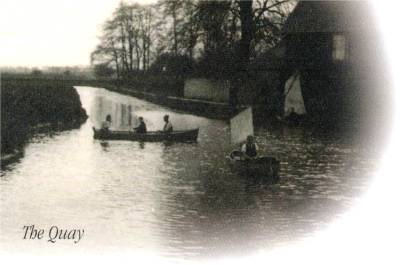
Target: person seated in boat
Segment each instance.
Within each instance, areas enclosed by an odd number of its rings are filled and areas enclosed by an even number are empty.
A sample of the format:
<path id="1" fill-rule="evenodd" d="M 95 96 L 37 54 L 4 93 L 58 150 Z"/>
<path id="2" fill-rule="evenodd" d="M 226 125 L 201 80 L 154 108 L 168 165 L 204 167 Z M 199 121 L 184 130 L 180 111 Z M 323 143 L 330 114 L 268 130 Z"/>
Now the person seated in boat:
<path id="1" fill-rule="evenodd" d="M 241 150 L 245 159 L 250 159 L 255 158 L 257 157 L 258 147 L 254 140 L 254 137 L 251 135 L 249 135 L 245 144 L 242 145 L 242 150 Z"/>
<path id="2" fill-rule="evenodd" d="M 145 133 L 147 132 L 147 128 L 145 123 L 143 117 L 139 117 L 138 120 L 139 118 L 139 126 L 134 128 L 134 131 L 137 133 Z"/>
<path id="3" fill-rule="evenodd" d="M 111 116 L 109 113 L 106 117 L 105 121 L 103 121 L 101 125 L 101 130 L 103 131 L 107 131 L 105 132 L 109 131 L 109 129 L 111 126 L 112 118 L 111 120 Z"/>
<path id="4" fill-rule="evenodd" d="M 165 115 L 164 117 L 164 121 L 165 123 L 163 128 L 163 132 L 169 133 L 173 131 L 173 127 L 170 121 L 169 120 L 169 115 Z"/>
<path id="5" fill-rule="evenodd" d="M 297 113 L 296 113 L 294 108 L 292 107 L 289 112 L 290 113 L 286 114 L 286 121 L 290 123 L 291 124 L 295 125 L 299 125 L 301 120 L 301 115 L 300 115 Z"/>

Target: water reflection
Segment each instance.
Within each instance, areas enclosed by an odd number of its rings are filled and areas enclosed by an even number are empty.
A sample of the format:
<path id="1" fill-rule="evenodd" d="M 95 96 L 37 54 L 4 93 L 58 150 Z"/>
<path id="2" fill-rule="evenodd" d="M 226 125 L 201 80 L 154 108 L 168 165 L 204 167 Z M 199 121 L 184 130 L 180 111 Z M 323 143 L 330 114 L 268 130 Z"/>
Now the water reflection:
<path id="1" fill-rule="evenodd" d="M 100 145 L 102 146 L 102 150 L 106 152 L 108 151 L 109 147 L 109 143 L 108 142 L 100 141 Z"/>
<path id="2" fill-rule="evenodd" d="M 114 129 L 129 130 L 138 122 L 137 117 L 133 112 L 132 107 L 129 103 L 117 102 L 112 99 L 108 99 L 103 96 L 97 95 L 94 100 L 96 105 L 92 108 L 91 107 L 90 117 L 92 117 L 92 122 L 96 127 L 100 127 L 103 120 L 104 122 L 106 115 L 110 114 L 112 118 L 112 128 Z"/>
<path id="3" fill-rule="evenodd" d="M 47 245 L 31 245 L 20 240 L 20 228 L 28 222 L 44 226 L 59 225 L 84 227 L 89 235 L 80 243 L 83 248 L 92 250 L 100 248 L 110 250 L 128 248 L 166 257 L 193 258 L 210 258 L 222 255 L 245 255 L 253 251 L 287 243 L 311 234 L 318 229 L 324 228 L 336 217 L 349 208 L 353 200 L 367 188 L 369 176 L 373 173 L 377 161 L 365 150 L 328 136 L 319 137 L 297 128 L 269 128 L 256 131 L 256 141 L 264 154 L 274 156 L 281 160 L 281 180 L 277 183 L 255 183 L 232 172 L 225 157 L 231 150 L 229 128 L 227 122 L 198 117 L 172 111 L 144 101 L 99 89 L 82 87 L 78 89 L 83 105 L 90 115 L 89 120 L 79 129 L 34 138 L 26 147 L 24 157 L 10 168 L 3 171 L 0 181 L 1 220 L 0 245 L 2 249 L 13 250 L 54 251 Z M 138 116 L 143 116 L 149 130 L 157 130 L 163 127 L 162 117 L 165 113 L 169 114 L 175 129 L 200 128 L 198 142 L 193 144 L 181 143 L 147 143 L 124 141 L 98 141 L 92 139 L 92 126 L 99 126 L 107 114 L 112 114 L 114 129 L 129 130 L 136 125 Z M 65 243 L 63 247 L 73 251 L 72 247 Z"/>
<path id="4" fill-rule="evenodd" d="M 144 101 L 133 99 L 129 97 L 124 97 L 116 93 L 105 95 L 103 90 L 98 90 L 90 101 L 91 101 L 91 106 L 89 112 L 90 120 L 95 127 L 99 127 L 109 113 L 112 118 L 112 122 L 111 129 L 120 130 L 132 130 L 132 128 L 139 125 L 138 117 L 142 116 L 143 117 L 149 131 L 162 130 L 164 124 L 163 117 L 166 113 L 170 116 L 170 120 L 173 124 L 176 130 L 193 128 L 197 126 L 197 121 L 192 119 L 192 115 L 185 115 L 162 108 Z"/>

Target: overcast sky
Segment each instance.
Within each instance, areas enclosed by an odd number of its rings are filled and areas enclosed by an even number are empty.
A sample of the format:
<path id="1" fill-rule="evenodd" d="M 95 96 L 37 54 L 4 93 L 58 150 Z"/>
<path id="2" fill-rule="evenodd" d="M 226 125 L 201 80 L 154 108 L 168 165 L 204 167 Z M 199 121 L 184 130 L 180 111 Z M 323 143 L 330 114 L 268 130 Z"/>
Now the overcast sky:
<path id="1" fill-rule="evenodd" d="M 98 43 L 97 37 L 99 34 L 102 23 L 108 18 L 119 4 L 120 0 L 1 0 L 0 9 L 0 66 L 55 66 L 78 65 L 90 65 L 89 57 L 91 52 Z M 145 3 L 155 2 L 155 0 L 138 0 L 134 2 Z"/>
<path id="2" fill-rule="evenodd" d="M 100 32 L 101 25 L 112 13 L 118 5 L 121 0 L 0 0 L 0 66 L 48 66 L 89 65 L 90 54 L 98 43 L 97 37 Z M 398 12 L 398 1 L 392 0 L 386 0 L 381 7 L 385 9 L 379 18 L 385 18 L 392 10 Z M 397 23 L 387 23 L 384 29 L 393 32 L 398 32 Z M 135 1 L 146 5 L 157 0 L 137 0 Z M 393 25 L 393 30 L 387 26 Z"/>

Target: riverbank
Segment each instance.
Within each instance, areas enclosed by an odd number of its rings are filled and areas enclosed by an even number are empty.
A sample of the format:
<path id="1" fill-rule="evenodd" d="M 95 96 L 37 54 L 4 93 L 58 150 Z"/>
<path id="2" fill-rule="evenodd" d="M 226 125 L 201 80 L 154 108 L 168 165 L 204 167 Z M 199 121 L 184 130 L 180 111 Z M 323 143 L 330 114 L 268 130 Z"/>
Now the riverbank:
<path id="1" fill-rule="evenodd" d="M 229 119 L 234 111 L 229 104 L 225 103 L 193 99 L 187 99 L 182 97 L 165 95 L 142 91 L 136 90 L 129 88 L 104 84 L 102 87 L 111 91 L 131 96 L 174 109 L 174 110 L 183 111 L 192 114 L 209 118 L 220 119 Z"/>
<path id="2" fill-rule="evenodd" d="M 224 120 L 228 120 L 237 114 L 241 110 L 248 106 L 242 105 L 236 108 L 231 107 L 228 103 L 221 102 L 217 102 L 195 99 L 189 99 L 177 96 L 170 96 L 163 94 L 154 93 L 137 90 L 131 87 L 118 86 L 108 83 L 102 83 L 101 87 L 111 91 L 131 96 L 151 102 L 160 105 L 168 107 L 174 110 L 180 111 L 208 118 Z M 275 115 L 264 106 L 259 104 L 259 105 L 252 105 L 253 113 L 253 121 L 255 127 L 267 127 L 273 125 L 278 125 L 282 123 Z"/>
<path id="3" fill-rule="evenodd" d="M 16 76 L 3 74 L 3 78 L 24 80 L 24 82 L 54 83 L 55 82 L 62 83 L 66 86 L 86 86 L 101 87 L 106 89 L 112 91 L 131 96 L 180 111 L 209 118 L 226 120 L 231 118 L 238 110 L 231 107 L 228 103 L 186 98 L 183 97 L 184 83 L 183 79 L 167 75 L 141 75 L 135 76 L 129 79 L 118 79 L 106 78 L 92 79 L 88 78 L 84 79 L 77 79 L 72 76 L 68 78 L 65 77 L 57 79 L 47 76 L 18 75 Z M 256 126 L 261 126 L 272 123 L 277 121 L 275 115 L 269 110 L 265 104 L 253 104 L 254 121 Z M 245 106 L 241 106 L 240 109 Z"/>
<path id="4" fill-rule="evenodd" d="M 1 78 L 1 150 L 2 158 L 9 158 L 9 155 L 15 154 L 19 154 L 19 150 L 29 138 L 31 134 L 38 131 L 61 130 L 79 127 L 87 118 L 86 112 L 82 107 L 78 93 L 74 88 L 61 80 L 41 80 L 23 79 Z"/>

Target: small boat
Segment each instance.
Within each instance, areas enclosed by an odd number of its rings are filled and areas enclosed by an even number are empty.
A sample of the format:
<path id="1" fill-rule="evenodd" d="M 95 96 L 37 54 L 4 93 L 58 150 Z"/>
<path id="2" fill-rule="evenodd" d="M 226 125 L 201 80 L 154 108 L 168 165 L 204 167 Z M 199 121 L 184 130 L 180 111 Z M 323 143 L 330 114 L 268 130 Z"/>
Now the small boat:
<path id="1" fill-rule="evenodd" d="M 2 154 L 0 157 L 0 164 L 2 169 L 8 165 L 17 161 L 24 156 L 24 152 L 20 150 L 14 150 L 13 152 L 6 154 Z"/>
<path id="2" fill-rule="evenodd" d="M 258 157 L 251 159 L 245 159 L 241 151 L 235 150 L 230 153 L 227 157 L 233 170 L 237 172 L 241 175 L 248 177 L 253 177 L 270 178 L 274 180 L 278 180 L 279 178 L 280 165 L 280 161 L 273 157 L 263 156 Z"/>
<path id="3" fill-rule="evenodd" d="M 94 139 L 109 140 L 128 140 L 132 141 L 155 142 L 169 141 L 172 142 L 193 142 L 197 141 L 197 137 L 198 135 L 199 129 L 183 130 L 179 130 L 167 133 L 160 131 L 152 131 L 145 133 L 138 133 L 131 131 L 117 131 L 105 130 L 97 129 L 93 127 Z"/>

